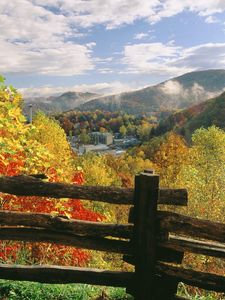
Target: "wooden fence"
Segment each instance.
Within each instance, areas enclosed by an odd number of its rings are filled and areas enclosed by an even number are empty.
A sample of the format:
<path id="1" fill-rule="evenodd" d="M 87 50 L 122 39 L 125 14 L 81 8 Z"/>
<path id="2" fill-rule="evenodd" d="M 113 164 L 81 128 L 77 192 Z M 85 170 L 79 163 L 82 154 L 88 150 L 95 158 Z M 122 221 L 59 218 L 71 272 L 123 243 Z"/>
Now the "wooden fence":
<path id="1" fill-rule="evenodd" d="M 123 254 L 123 260 L 135 266 L 135 272 L 110 271 L 99 269 L 40 265 L 29 266 L 0 264 L 0 278 L 14 280 L 25 280 L 46 283 L 81 283 L 127 287 L 127 292 L 133 295 L 135 300 L 172 299 L 184 299 L 176 295 L 178 282 L 181 282 L 205 289 L 220 292 L 225 292 L 225 277 L 214 274 L 201 272 L 181 267 L 184 251 L 222 258 L 225 258 L 225 224 L 206 221 L 158 209 L 158 204 L 187 206 L 187 191 L 183 189 L 159 189 L 159 176 L 148 171 L 135 176 L 135 189 L 129 189 L 110 187 L 101 187 L 81 186 L 58 183 L 45 182 L 39 178 L 28 176 L 0 177 L 0 192 L 23 196 L 45 196 L 55 198 L 63 198 L 86 199 L 116 204 L 123 204 L 130 205 L 129 224 L 112 224 L 69 219 L 63 216 L 53 216 L 48 214 L 24 213 L 9 211 L 0 211 L 0 240 L 10 240 L 55 243 L 84 248 Z"/>

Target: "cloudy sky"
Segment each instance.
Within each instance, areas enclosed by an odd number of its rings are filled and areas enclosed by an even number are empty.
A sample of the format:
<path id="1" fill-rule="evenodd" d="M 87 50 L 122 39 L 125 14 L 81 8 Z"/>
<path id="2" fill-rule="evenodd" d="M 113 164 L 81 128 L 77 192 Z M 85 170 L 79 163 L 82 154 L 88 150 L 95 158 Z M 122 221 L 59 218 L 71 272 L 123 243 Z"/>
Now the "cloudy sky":
<path id="1" fill-rule="evenodd" d="M 7 77 L 7 82 L 22 90 L 25 95 L 60 93 L 67 90 L 88 91 L 104 93 L 111 93 L 134 89 L 154 84 L 175 76 L 191 71 L 209 69 L 225 69 L 225 0 L 12 0 L 0 0 L 0 73 Z"/>

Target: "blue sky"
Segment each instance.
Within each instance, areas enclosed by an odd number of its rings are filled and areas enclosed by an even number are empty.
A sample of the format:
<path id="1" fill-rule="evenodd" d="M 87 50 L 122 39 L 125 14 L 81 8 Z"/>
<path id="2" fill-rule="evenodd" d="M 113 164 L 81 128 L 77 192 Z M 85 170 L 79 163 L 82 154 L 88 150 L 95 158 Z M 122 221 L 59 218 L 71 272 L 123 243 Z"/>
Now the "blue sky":
<path id="1" fill-rule="evenodd" d="M 112 93 L 117 93 L 154 84 L 162 81 L 191 71 L 209 69 L 225 69 L 225 0 L 91 0 L 0 0 L 0 7 L 0 73 L 7 77 L 7 82 L 20 89 L 25 96 L 50 95 L 70 90 L 95 92 L 107 94 Z"/>

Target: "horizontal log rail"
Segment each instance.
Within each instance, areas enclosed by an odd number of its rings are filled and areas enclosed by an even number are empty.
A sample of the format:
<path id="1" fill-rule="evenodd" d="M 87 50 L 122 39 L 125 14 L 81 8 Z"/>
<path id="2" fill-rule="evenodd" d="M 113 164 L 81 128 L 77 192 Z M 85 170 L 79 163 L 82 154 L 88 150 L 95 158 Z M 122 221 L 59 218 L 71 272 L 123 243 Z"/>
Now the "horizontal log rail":
<path id="1" fill-rule="evenodd" d="M 0 270 L 1 278 L 11 280 L 33 281 L 43 283 L 59 284 L 64 283 L 85 283 L 98 285 L 111 286 L 125 287 L 133 282 L 134 273 L 130 272 L 124 272 L 112 271 L 97 269 L 82 268 L 74 267 L 52 266 L 45 265 L 37 266 L 12 265 L 4 264 L 0 264 Z"/>
<path id="2" fill-rule="evenodd" d="M 160 263 L 162 262 L 156 264 L 156 273 L 160 275 L 168 276 L 168 277 L 176 279 L 181 282 L 197 287 L 218 292 L 225 292 L 225 276 L 216 275 L 216 274 L 202 272 L 183 268 L 181 267 L 174 266 L 164 263 Z"/>
<path id="3" fill-rule="evenodd" d="M 134 279 L 134 273 L 130 272 L 125 272 L 111 271 L 98 269 L 82 268 L 74 267 L 52 266 L 45 265 L 37 266 L 11 265 L 4 264 L 0 264 L 1 279 L 28 281 L 33 281 L 43 283 L 49 283 L 53 284 L 62 283 L 85 283 L 98 285 L 111 286 L 125 287 L 133 283 Z M 178 279 L 183 282 L 198 287 L 219 292 L 225 292 L 225 279 L 223 276 L 190 270 L 179 267 L 175 267 L 164 263 L 158 263 L 156 266 L 156 271 L 158 274 Z M 184 299 L 184 298 L 177 296 L 173 299 Z"/>
<path id="4" fill-rule="evenodd" d="M 206 220 L 203 220 L 175 213 L 166 211 L 158 211 L 157 218 L 159 230 L 163 230 L 171 232 L 177 234 L 190 236 L 195 238 L 199 238 L 206 239 L 223 243 L 225 243 L 225 224 Z"/>
<path id="5" fill-rule="evenodd" d="M 108 187 L 98 186 L 84 186 L 69 184 L 61 183 L 43 182 L 40 178 L 36 178 L 31 176 L 20 175 L 12 177 L 8 176 L 0 176 L 0 192 L 21 196 L 36 196 L 58 198 L 68 198 L 99 201 L 106 202 L 114 204 L 122 204 L 133 205 L 134 190 L 127 188 Z M 159 192 L 159 197 L 158 204 L 181 205 L 187 205 L 187 191 L 184 189 L 161 189 Z"/>
<path id="6" fill-rule="evenodd" d="M 221 258 L 225 258 L 225 245 L 221 243 L 217 243 L 210 241 L 200 241 L 198 240 L 185 237 L 176 236 L 172 235 L 173 236 L 170 236 L 168 241 L 164 242 L 159 242 L 158 245 L 159 246 L 178 251 L 183 252 L 188 252 L 201 254 L 214 257 Z"/>
<path id="7" fill-rule="evenodd" d="M 14 240 L 36 242 L 46 242 L 62 244 L 79 248 L 94 249 L 94 250 L 107 251 L 119 253 L 131 253 L 131 246 L 129 242 L 97 237 L 75 235 L 70 232 L 45 229 L 39 228 L 1 227 L 0 230 L 0 239 L 5 240 Z M 184 237 L 171 236 L 168 241 L 160 242 L 157 243 L 158 247 L 167 248 L 178 251 L 185 251 L 194 253 L 198 253 L 221 258 L 225 258 L 225 247 L 223 244 L 206 241 L 200 241 Z M 167 260 L 171 257 L 166 257 L 164 252 L 161 257 L 165 257 Z M 80 221 L 84 224 L 86 222 Z M 132 257 L 131 259 L 132 263 L 133 261 Z M 101 236 L 101 231 L 99 235 Z"/>
<path id="8" fill-rule="evenodd" d="M 180 252 L 189 252 L 194 253 L 220 258 L 225 258 L 225 245 L 220 243 L 216 243 L 207 241 L 201 241 L 192 239 L 185 237 L 175 236 L 171 236 L 168 241 L 164 241 L 162 242 L 158 241 L 156 253 L 157 253 L 156 260 L 165 262 L 170 263 L 176 263 L 177 253 L 175 255 L 173 250 Z M 135 260 L 134 256 L 125 255 L 123 260 L 130 264 L 135 265 Z"/>
<path id="9" fill-rule="evenodd" d="M 48 229 L 54 231 L 65 233 L 70 233 L 77 235 L 82 235 L 102 237 L 107 236 L 123 238 L 131 238 L 133 231 L 133 224 L 117 224 L 97 222 L 86 221 L 74 219 L 70 219 L 65 216 L 54 216 L 49 214 L 33 213 L 26 213 L 11 211 L 0 211 L 0 222 L 1 226 L 5 225 L 8 226 L 17 226 L 36 227 Z"/>
<path id="10" fill-rule="evenodd" d="M 179 237 L 172 235 L 168 241 L 158 242 L 160 246 L 180 251 L 193 251 L 195 253 L 199 253 L 219 257 L 224 257 L 225 247 L 223 244 L 216 242 L 212 242 L 213 238 L 215 240 L 223 241 L 224 237 L 223 230 L 225 233 L 225 224 L 202 220 L 181 215 L 169 212 L 161 212 L 159 211 L 157 216 L 161 230 L 174 232 L 179 234 L 183 234 L 187 237 Z M 107 236 L 121 238 L 131 238 L 133 235 L 133 224 L 119 224 L 94 222 L 72 219 L 70 219 L 64 216 L 54 216 L 49 214 L 31 213 L 24 213 L 12 211 L 0 211 L 0 222 L 1 226 L 21 226 L 46 229 L 59 234 L 69 234 L 93 237 L 105 237 Z M 211 241 L 200 241 L 196 239 L 196 237 L 209 239 Z M 187 236 L 191 236 L 195 238 L 191 239 Z M 199 231 L 198 228 L 202 228 Z"/>
<path id="11" fill-rule="evenodd" d="M 29 242 L 43 242 L 59 244 L 69 246 L 73 246 L 77 248 L 82 248 L 95 250 L 102 251 L 125 254 L 131 254 L 132 251 L 130 243 L 128 241 L 108 239 L 109 238 L 100 238 L 96 237 L 82 236 L 74 235 L 66 233 L 52 231 L 47 229 L 37 228 L 26 228 L 22 227 L 22 228 L 17 227 L 13 228 L 9 227 L 2 227 L 0 230 L 0 240 L 26 241 Z"/>

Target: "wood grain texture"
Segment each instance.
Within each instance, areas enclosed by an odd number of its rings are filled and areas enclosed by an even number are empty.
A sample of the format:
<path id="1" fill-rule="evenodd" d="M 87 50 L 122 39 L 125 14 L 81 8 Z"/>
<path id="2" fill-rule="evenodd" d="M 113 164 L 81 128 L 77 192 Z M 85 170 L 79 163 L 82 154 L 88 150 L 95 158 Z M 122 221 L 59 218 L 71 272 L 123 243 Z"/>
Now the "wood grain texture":
<path id="1" fill-rule="evenodd" d="M 215 275 L 217 274 L 206 273 L 189 269 L 186 269 L 181 267 L 177 267 L 163 263 L 157 263 L 156 267 L 156 271 L 160 276 L 160 274 L 166 276 L 174 278 L 181 282 L 194 286 L 208 290 L 219 292 L 225 292 L 225 276 Z"/>
<path id="2" fill-rule="evenodd" d="M 65 216 L 54 216 L 49 214 L 33 213 L 27 213 L 8 211 L 0 211 L 0 222 L 1 226 L 18 226 L 35 227 L 48 229 L 54 231 L 65 233 L 70 233 L 78 235 L 83 235 L 101 237 L 107 236 L 123 238 L 130 238 L 133 234 L 133 224 L 118 224 L 95 222 L 85 221 L 73 219 L 70 219 Z"/>
<path id="3" fill-rule="evenodd" d="M 225 224 L 206 220 L 203 220 L 166 211 L 158 211 L 157 215 L 159 230 L 167 230 L 173 233 L 181 234 L 186 235 L 197 238 L 210 239 L 208 240 L 217 241 L 225 244 Z"/>
<path id="4" fill-rule="evenodd" d="M 122 204 L 133 205 L 134 190 L 127 188 L 122 188 L 98 186 L 83 186 L 70 184 L 60 183 L 45 182 L 38 178 L 31 176 L 20 175 L 11 177 L 7 176 L 0 176 L 0 192 L 21 196 L 36 196 L 58 198 L 87 199 L 90 200 L 106 202 L 114 204 Z M 160 194 L 158 204 L 181 205 L 187 205 L 187 191 L 184 189 L 161 189 L 159 193 Z"/>
<path id="5" fill-rule="evenodd" d="M 32 266 L 14 265 L 0 264 L 0 278 L 3 279 L 13 280 L 28 281 L 33 281 L 43 283 L 59 284 L 64 283 L 82 283 L 99 285 L 110 286 L 114 286 L 125 287 L 133 281 L 134 274 L 130 272 L 120 272 L 104 270 L 97 269 L 81 268 L 72 267 L 56 266 L 40 265 L 42 266 Z"/>
<path id="6" fill-rule="evenodd" d="M 157 277 L 156 283 L 157 289 L 157 299 L 171 299 L 176 295 L 178 287 L 179 281 L 175 278 L 164 278 L 162 275 L 161 277 Z M 163 238 L 159 237 L 157 245 L 160 245 L 162 246 L 157 248 L 159 248 L 164 257 L 161 260 L 161 262 L 168 262 L 175 264 L 182 264 L 183 256 L 184 258 L 184 253 L 183 251 L 179 251 L 172 249 L 163 247 L 164 243 L 167 243 L 169 238 L 169 234 L 167 230 L 162 237 Z M 159 241 L 161 241 L 161 244 L 160 243 Z M 167 261 L 166 260 L 165 258 L 167 258 Z"/>
<path id="7" fill-rule="evenodd" d="M 52 231 L 50 230 L 38 228 L 6 228 L 2 227 L 0 230 L 0 240 L 15 240 L 19 241 L 42 242 L 46 242 L 76 247 L 77 248 L 82 248 L 103 251 L 125 254 L 129 254 L 132 250 L 128 241 L 116 240 L 106 238 L 102 238 L 83 236 L 74 235 L 66 233 Z"/>
<path id="8" fill-rule="evenodd" d="M 215 257 L 220 258 L 225 258 L 225 245 L 221 243 L 217 243 L 212 241 L 205 241 L 197 240 L 192 238 L 177 236 L 172 235 L 167 242 L 159 242 L 159 245 L 168 249 L 171 249 L 179 251 L 184 251 L 188 252 L 201 254 L 203 255 Z"/>
<path id="9" fill-rule="evenodd" d="M 159 193 L 159 176 L 151 174 L 141 174 L 135 177 L 135 194 L 134 201 L 135 199 L 134 210 L 134 245 L 135 267 L 135 277 L 136 285 L 134 295 L 135 300 L 151 300 L 155 299 L 156 290 L 155 281 L 156 246 L 157 233 L 156 232 L 156 221 L 157 205 Z"/>

